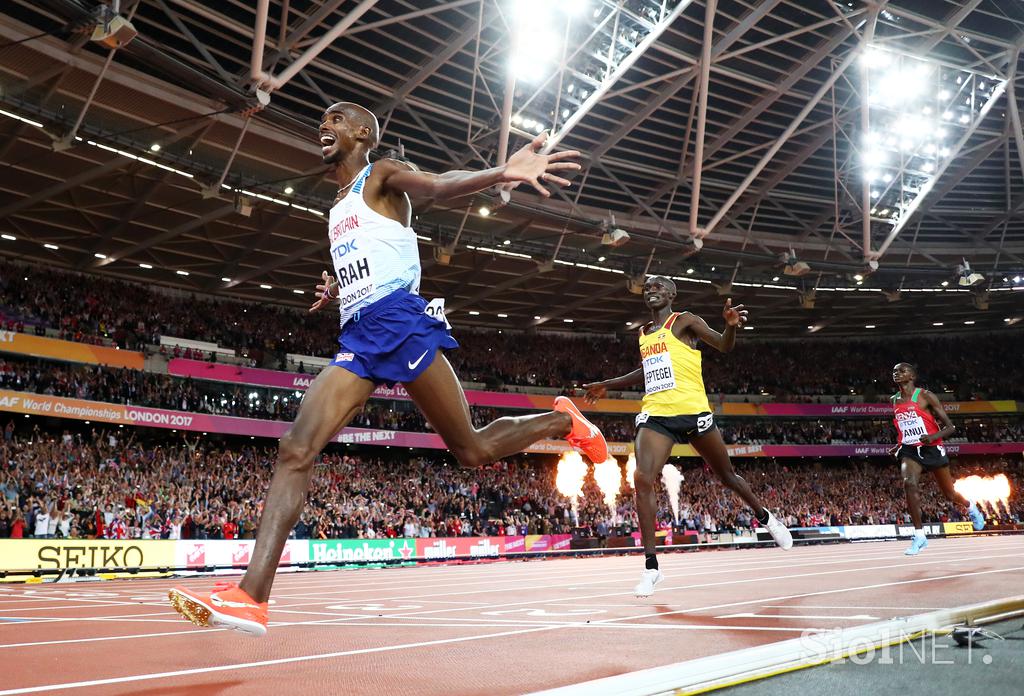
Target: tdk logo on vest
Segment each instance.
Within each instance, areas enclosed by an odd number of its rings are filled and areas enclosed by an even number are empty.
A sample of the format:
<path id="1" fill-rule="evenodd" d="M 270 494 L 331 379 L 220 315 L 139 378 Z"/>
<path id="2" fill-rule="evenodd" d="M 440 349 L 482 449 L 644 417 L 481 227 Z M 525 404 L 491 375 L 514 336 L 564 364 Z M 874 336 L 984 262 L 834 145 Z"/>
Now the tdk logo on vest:
<path id="1" fill-rule="evenodd" d="M 360 227 L 360 223 L 358 215 L 352 215 L 344 218 L 329 231 L 330 242 L 334 242 L 352 230 Z"/>
<path id="2" fill-rule="evenodd" d="M 338 245 L 333 248 L 331 253 L 333 257 L 340 260 L 350 253 L 353 252 L 358 251 L 357 242 L 356 238 L 347 241 L 343 241 Z"/>

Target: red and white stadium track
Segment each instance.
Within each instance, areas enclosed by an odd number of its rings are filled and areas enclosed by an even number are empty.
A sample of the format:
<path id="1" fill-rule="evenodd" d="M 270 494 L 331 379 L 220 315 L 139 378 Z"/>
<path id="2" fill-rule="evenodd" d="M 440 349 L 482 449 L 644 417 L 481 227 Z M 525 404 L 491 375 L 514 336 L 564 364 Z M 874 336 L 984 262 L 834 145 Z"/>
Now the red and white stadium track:
<path id="1" fill-rule="evenodd" d="M 276 582 L 269 635 L 260 641 L 221 630 L 197 629 L 177 618 L 164 599 L 169 585 L 210 586 L 210 578 L 138 580 L 0 587 L 0 695 L 60 692 L 107 694 L 377 694 L 381 693 L 466 694 L 514 694 L 563 686 L 799 637 L 806 631 L 827 631 L 1015 595 L 1024 585 L 1024 536 L 935 539 L 918 558 L 903 557 L 904 541 L 797 547 L 788 552 L 765 548 L 662 555 L 666 580 L 649 600 L 634 599 L 631 590 L 639 575 L 640 561 L 636 556 L 282 574 Z"/>

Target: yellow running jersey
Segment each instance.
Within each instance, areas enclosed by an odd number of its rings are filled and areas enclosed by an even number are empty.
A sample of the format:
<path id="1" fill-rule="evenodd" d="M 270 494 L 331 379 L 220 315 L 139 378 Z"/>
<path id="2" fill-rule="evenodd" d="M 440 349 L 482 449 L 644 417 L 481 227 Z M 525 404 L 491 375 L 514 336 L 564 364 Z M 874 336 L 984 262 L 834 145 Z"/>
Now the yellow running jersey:
<path id="1" fill-rule="evenodd" d="M 641 330 L 639 343 L 645 383 L 645 395 L 642 402 L 642 411 L 650 415 L 663 416 L 694 415 L 711 411 L 703 380 L 701 353 L 677 338 L 672 331 L 672 326 L 680 313 L 672 313 L 661 328 L 645 333 Z"/>

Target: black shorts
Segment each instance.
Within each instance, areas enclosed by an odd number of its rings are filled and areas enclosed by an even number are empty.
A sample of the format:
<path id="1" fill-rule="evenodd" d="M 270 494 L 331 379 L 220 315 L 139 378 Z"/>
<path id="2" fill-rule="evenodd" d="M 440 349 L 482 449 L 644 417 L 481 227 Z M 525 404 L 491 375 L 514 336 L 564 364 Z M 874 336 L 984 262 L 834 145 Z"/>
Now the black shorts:
<path id="1" fill-rule="evenodd" d="M 932 471 L 949 466 L 949 461 L 945 447 L 938 445 L 901 445 L 896 453 L 897 460 L 909 459 L 915 461 L 926 471 Z"/>
<path id="2" fill-rule="evenodd" d="M 686 444 L 693 438 L 704 434 L 717 428 L 711 412 L 705 412 L 694 415 L 662 416 L 656 416 L 641 412 L 636 418 L 636 425 L 637 435 L 642 428 L 649 428 L 670 437 L 678 444 Z"/>

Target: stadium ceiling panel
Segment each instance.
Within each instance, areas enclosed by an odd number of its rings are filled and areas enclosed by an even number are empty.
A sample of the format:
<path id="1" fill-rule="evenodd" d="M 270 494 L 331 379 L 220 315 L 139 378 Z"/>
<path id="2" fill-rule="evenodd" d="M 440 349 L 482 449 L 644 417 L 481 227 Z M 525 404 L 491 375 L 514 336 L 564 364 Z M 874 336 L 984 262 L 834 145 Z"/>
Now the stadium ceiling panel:
<path id="1" fill-rule="evenodd" d="M 1015 325 L 1024 311 L 1024 221 L 1024 149 L 1019 98 L 1024 6 L 1014 0 L 836 2 L 707 0 L 458 0 L 417 3 L 400 0 L 269 0 L 204 3 L 187 0 L 9 0 L 0 18 L 0 254 L 12 258 L 236 298 L 300 305 L 327 261 L 324 217 L 335 192 L 314 142 L 319 115 L 333 101 L 356 101 L 375 110 L 384 132 L 377 156 L 403 157 L 427 170 L 492 167 L 543 129 L 551 130 L 553 146 L 581 150 L 583 169 L 570 187 L 546 200 L 526 190 L 484 192 L 464 200 L 419 206 L 416 223 L 424 264 L 424 294 L 445 296 L 458 322 L 499 327 L 622 331 L 643 309 L 627 289 L 647 272 L 678 277 L 686 307 L 715 318 L 725 294 L 751 306 L 755 336 L 823 335 L 893 330 L 997 329 Z"/>

